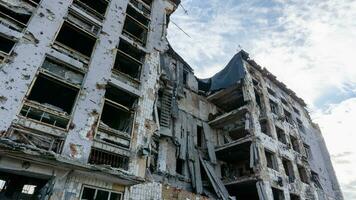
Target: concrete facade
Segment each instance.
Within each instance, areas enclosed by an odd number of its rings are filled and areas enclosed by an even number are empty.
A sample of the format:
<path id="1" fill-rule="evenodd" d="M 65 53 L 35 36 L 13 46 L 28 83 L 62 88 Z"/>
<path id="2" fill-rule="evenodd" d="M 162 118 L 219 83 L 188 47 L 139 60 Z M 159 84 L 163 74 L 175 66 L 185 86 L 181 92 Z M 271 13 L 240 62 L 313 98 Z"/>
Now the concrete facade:
<path id="1" fill-rule="evenodd" d="M 200 80 L 194 76 L 193 69 L 169 46 L 166 36 L 169 17 L 179 5 L 179 0 L 124 0 L 120 1 L 94 0 L 0 0 L 0 61 L 0 199 L 108 199 L 112 200 L 133 199 L 287 199 L 332 199 L 339 200 L 343 199 L 324 141 L 318 126 L 311 121 L 304 102 L 268 71 L 260 67 L 243 51 L 237 53 L 219 79 Z M 226 70 L 238 70 L 242 74 L 229 76 Z M 220 83 L 218 89 L 212 89 L 216 81 Z"/>

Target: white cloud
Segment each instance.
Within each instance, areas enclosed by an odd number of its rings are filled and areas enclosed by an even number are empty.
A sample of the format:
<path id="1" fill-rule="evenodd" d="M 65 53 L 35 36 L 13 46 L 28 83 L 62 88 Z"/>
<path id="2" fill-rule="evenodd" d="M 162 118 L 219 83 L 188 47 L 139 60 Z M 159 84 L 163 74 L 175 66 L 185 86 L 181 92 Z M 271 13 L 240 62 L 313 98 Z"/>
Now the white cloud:
<path id="1" fill-rule="evenodd" d="M 283 81 L 305 99 L 314 107 L 313 103 L 331 87 L 336 87 L 341 90 L 345 83 L 351 84 L 352 87 L 356 87 L 356 68 L 353 63 L 356 61 L 353 50 L 356 44 L 356 23 L 352 19 L 356 19 L 356 1 L 351 2 L 335 1 L 307 1 L 310 3 L 301 2 L 297 4 L 284 5 L 283 14 L 279 19 L 287 31 L 279 32 L 271 32 L 259 38 L 251 47 L 255 57 L 261 64 L 266 66 Z M 260 40 L 264 46 L 259 45 Z"/>
<path id="2" fill-rule="evenodd" d="M 356 117 L 356 98 L 352 98 L 342 102 L 339 104 L 330 106 L 327 110 L 317 112 L 314 116 L 314 120 L 319 124 L 323 134 L 326 143 L 329 148 L 334 166 L 346 199 L 354 199 L 351 197 L 356 197 L 355 190 L 356 192 L 356 153 L 355 149 L 356 133 L 354 126 Z"/>
<path id="3" fill-rule="evenodd" d="M 240 45 L 262 66 L 267 68 L 308 103 L 312 111 L 312 115 L 321 127 L 335 166 L 346 199 L 356 198 L 356 161 L 356 147 L 354 143 L 356 136 L 353 125 L 356 111 L 356 57 L 355 53 L 356 41 L 356 0 L 273 0 L 269 1 L 257 0 L 183 0 L 182 4 L 189 11 L 187 16 L 180 7 L 171 19 L 187 32 L 192 38 L 188 37 L 171 23 L 169 30 L 169 39 L 176 50 L 195 70 L 197 76 L 203 78 L 211 76 L 223 68 L 236 52 Z"/>

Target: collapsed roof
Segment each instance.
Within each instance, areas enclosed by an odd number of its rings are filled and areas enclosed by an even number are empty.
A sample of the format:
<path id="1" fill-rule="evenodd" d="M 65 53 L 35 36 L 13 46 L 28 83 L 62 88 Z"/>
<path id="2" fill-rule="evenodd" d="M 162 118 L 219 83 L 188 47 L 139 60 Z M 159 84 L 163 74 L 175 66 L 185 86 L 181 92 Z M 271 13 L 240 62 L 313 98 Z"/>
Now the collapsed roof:
<path id="1" fill-rule="evenodd" d="M 230 60 L 226 67 L 219 72 L 214 75 L 213 77 L 205 79 L 198 79 L 197 77 L 199 90 L 203 91 L 207 93 L 211 94 L 222 89 L 226 89 L 235 84 L 245 77 L 245 71 L 243 61 L 244 59 L 248 63 L 253 67 L 269 78 L 272 82 L 278 86 L 285 92 L 304 107 L 307 106 L 303 99 L 297 96 L 295 92 L 288 88 L 285 84 L 280 81 L 270 72 L 266 69 L 257 64 L 254 60 L 250 59 L 249 54 L 243 50 L 241 50 Z"/>
<path id="2" fill-rule="evenodd" d="M 241 51 L 240 51 L 230 60 L 226 67 L 219 72 L 214 75 L 213 77 L 205 79 L 198 79 L 198 84 L 199 90 L 201 90 L 207 92 L 215 92 L 222 89 L 225 89 L 237 83 L 242 79 L 245 77 L 245 71 L 243 63 L 243 59 L 245 52 Z"/>

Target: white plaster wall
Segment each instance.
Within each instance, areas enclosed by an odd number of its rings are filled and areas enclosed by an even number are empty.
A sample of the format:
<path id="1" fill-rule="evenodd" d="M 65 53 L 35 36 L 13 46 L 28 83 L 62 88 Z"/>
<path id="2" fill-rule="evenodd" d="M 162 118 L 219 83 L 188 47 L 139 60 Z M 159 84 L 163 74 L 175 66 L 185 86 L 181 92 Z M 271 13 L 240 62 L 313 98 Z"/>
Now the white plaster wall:
<path id="1" fill-rule="evenodd" d="M 18 37 L 19 41 L 15 46 L 13 55 L 15 55 L 10 63 L 3 64 L 0 68 L 0 96 L 6 97 L 6 101 L 0 102 L 0 131 L 6 131 L 10 125 L 12 121 L 16 119 L 16 114 L 19 112 L 20 106 L 29 86 L 33 79 L 37 70 L 41 65 L 44 59 L 45 54 L 50 51 L 51 47 L 50 46 L 58 29 L 61 25 L 63 18 L 66 14 L 68 6 L 71 4 L 71 0 L 60 0 L 56 1 L 50 0 L 42 0 L 41 4 L 33 15 L 28 25 L 23 34 L 12 31 L 0 24 L 0 31 L 11 34 Z"/>

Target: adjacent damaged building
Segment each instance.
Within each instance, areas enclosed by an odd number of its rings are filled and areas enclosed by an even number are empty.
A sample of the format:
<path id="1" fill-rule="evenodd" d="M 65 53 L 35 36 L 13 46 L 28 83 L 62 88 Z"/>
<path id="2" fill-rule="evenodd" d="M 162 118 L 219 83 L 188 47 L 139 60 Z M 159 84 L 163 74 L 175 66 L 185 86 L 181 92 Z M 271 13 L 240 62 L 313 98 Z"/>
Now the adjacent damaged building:
<path id="1" fill-rule="evenodd" d="M 178 0 L 0 0 L 0 199 L 103 200 L 217 199 L 276 200 L 343 200 L 342 195 L 319 127 L 311 121 L 304 101 L 266 70 L 251 60 L 246 52 L 241 51 L 236 54 L 224 69 L 209 79 L 198 79 L 189 65 L 170 46 L 166 37 L 169 18 L 179 4 Z"/>

